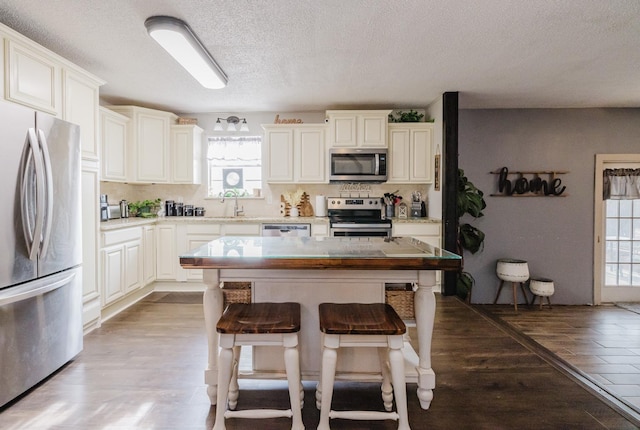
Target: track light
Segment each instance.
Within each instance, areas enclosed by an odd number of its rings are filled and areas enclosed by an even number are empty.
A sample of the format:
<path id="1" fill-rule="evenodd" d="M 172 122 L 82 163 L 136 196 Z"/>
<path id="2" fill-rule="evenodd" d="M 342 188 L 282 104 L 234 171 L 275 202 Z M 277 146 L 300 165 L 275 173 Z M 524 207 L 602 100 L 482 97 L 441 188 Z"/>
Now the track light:
<path id="1" fill-rule="evenodd" d="M 181 65 L 205 88 L 218 89 L 225 87 L 228 81 L 227 76 L 204 46 L 186 23 L 176 18 L 167 16 L 154 16 L 148 18 L 145 23 L 148 33 L 153 38 Z"/>
<path id="2" fill-rule="evenodd" d="M 240 123 L 239 131 L 245 132 L 249 130 L 246 118 L 240 118 L 236 116 L 230 116 L 226 118 L 217 118 L 217 120 L 214 127 L 214 131 L 223 131 L 224 129 L 221 120 L 225 120 L 227 122 L 227 126 L 226 131 L 237 131 L 237 125 Z"/>

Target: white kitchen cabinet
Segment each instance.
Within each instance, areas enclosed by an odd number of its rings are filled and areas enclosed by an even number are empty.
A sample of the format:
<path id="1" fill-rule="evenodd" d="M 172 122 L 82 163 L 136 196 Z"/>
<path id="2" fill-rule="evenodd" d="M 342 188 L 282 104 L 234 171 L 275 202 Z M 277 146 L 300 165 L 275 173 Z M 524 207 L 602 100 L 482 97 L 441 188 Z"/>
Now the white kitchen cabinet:
<path id="1" fill-rule="evenodd" d="M 202 160 L 201 158 L 203 130 L 199 127 L 194 125 L 172 125 L 170 139 L 170 155 L 171 173 L 170 182 L 176 184 L 201 184 L 201 168 Z"/>
<path id="2" fill-rule="evenodd" d="M 60 64 L 55 57 L 35 43 L 29 43 L 29 41 L 19 41 L 7 37 L 4 42 L 5 56 L 5 98 L 10 101 L 28 106 L 38 110 L 50 113 L 56 116 L 60 114 L 61 95 L 60 90 L 60 77 L 61 69 Z"/>
<path id="3" fill-rule="evenodd" d="M 62 73 L 62 92 L 63 96 L 62 101 L 63 109 L 62 118 L 67 121 L 80 125 L 81 153 L 83 159 L 99 160 L 100 156 L 99 133 L 99 88 L 104 82 L 96 79 L 85 73 L 81 73 L 71 69 L 63 68 Z"/>
<path id="4" fill-rule="evenodd" d="M 326 110 L 329 126 L 328 146 L 331 148 L 342 147 L 385 148 L 387 145 L 388 116 L 392 110 L 369 110 L 365 111 L 343 110 Z"/>
<path id="5" fill-rule="evenodd" d="M 392 236 L 397 237 L 412 237 L 435 247 L 441 247 L 441 223 L 422 223 L 418 222 L 414 223 L 410 222 L 394 222 L 392 226 Z M 434 292 L 440 290 L 442 274 L 442 271 L 436 271 L 436 284 Z"/>
<path id="6" fill-rule="evenodd" d="M 264 125 L 265 135 L 265 154 L 263 158 L 267 164 L 267 182 L 272 183 L 327 183 L 326 161 L 327 157 L 326 146 L 326 126 L 319 124 L 299 124 L 295 125 Z"/>
<path id="7" fill-rule="evenodd" d="M 176 280 L 176 275 L 179 264 L 177 260 L 178 256 L 176 240 L 176 225 L 174 224 L 159 223 L 157 226 L 157 249 L 156 256 L 157 260 L 156 269 L 156 280 Z"/>
<path id="8" fill-rule="evenodd" d="M 433 182 L 433 159 L 432 155 L 433 123 L 394 123 L 389 125 L 389 156 L 388 183 L 415 183 L 424 184 Z"/>
<path id="9" fill-rule="evenodd" d="M 82 223 L 82 243 L 83 265 L 82 269 L 83 303 L 83 327 L 87 331 L 100 326 L 100 312 L 101 306 L 99 280 L 99 227 L 100 223 L 97 197 L 100 193 L 99 169 L 97 161 L 83 161 L 81 175 Z"/>
<path id="10" fill-rule="evenodd" d="M 322 125 L 307 125 L 301 124 L 294 127 L 294 181 L 297 183 L 328 183 L 326 168 L 327 153 L 326 148 L 326 139 L 325 134 L 326 126 Z"/>
<path id="11" fill-rule="evenodd" d="M 129 182 L 140 183 L 168 183 L 170 179 L 170 127 L 178 117 L 173 113 L 133 106 L 109 106 L 110 109 L 130 118 L 127 142 L 127 175 Z"/>
<path id="12" fill-rule="evenodd" d="M 105 181 L 126 182 L 127 178 L 127 126 L 129 118 L 100 106 L 100 137 L 102 153 L 101 162 L 101 179 Z"/>
<path id="13" fill-rule="evenodd" d="M 141 226 L 110 231 L 103 233 L 102 248 L 102 302 L 103 308 L 143 285 L 143 265 L 142 232 Z"/>
<path id="14" fill-rule="evenodd" d="M 143 259 L 143 285 L 147 285 L 156 280 L 156 251 L 157 247 L 156 232 L 156 225 L 147 225 L 142 227 Z"/>
<path id="15" fill-rule="evenodd" d="M 431 223 L 409 222 L 394 222 L 392 226 L 392 235 L 402 237 L 413 237 L 433 246 L 440 247 L 441 237 L 441 224 L 435 222 Z"/>
<path id="16" fill-rule="evenodd" d="M 221 235 L 221 224 L 179 224 L 177 227 L 177 256 L 199 247 L 213 240 Z M 178 257 L 175 263 L 178 267 L 176 280 L 181 281 L 202 281 L 203 275 L 201 269 L 184 269 L 179 266 Z"/>
<path id="17" fill-rule="evenodd" d="M 263 154 L 263 159 L 266 163 L 266 181 L 270 183 L 294 183 L 294 132 L 292 127 L 288 126 L 269 125 L 263 127 L 265 131 L 264 137 Z"/>

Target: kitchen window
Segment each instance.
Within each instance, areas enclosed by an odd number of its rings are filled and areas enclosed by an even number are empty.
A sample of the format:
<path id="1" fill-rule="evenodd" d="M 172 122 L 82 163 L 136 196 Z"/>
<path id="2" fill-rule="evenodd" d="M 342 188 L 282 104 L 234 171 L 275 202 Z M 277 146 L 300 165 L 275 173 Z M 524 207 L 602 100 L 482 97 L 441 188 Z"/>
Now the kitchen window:
<path id="1" fill-rule="evenodd" d="M 261 150 L 262 136 L 224 136 L 222 137 L 209 137 L 208 142 L 207 158 L 208 178 L 208 197 L 235 197 L 248 197 L 254 195 L 254 190 L 262 187 L 262 154 Z"/>

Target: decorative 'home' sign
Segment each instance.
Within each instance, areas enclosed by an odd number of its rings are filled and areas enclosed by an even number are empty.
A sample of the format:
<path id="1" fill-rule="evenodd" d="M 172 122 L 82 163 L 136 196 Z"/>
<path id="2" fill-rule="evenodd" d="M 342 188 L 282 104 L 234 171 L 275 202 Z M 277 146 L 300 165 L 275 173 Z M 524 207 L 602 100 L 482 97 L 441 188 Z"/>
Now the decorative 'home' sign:
<path id="1" fill-rule="evenodd" d="M 506 166 L 498 170 L 489 173 L 498 175 L 498 194 L 491 194 L 491 196 L 527 196 L 531 197 L 560 196 L 565 192 L 566 186 L 562 185 L 562 180 L 555 175 L 564 174 L 568 172 L 560 171 L 522 171 L 510 172 Z M 510 179 L 508 175 L 515 175 L 515 178 Z M 528 178 L 524 175 L 532 175 Z"/>
<path id="2" fill-rule="evenodd" d="M 280 118 L 280 114 L 277 114 L 274 120 L 274 124 L 301 124 L 303 123 L 302 119 L 296 118 L 292 118 L 288 119 L 284 118 Z"/>

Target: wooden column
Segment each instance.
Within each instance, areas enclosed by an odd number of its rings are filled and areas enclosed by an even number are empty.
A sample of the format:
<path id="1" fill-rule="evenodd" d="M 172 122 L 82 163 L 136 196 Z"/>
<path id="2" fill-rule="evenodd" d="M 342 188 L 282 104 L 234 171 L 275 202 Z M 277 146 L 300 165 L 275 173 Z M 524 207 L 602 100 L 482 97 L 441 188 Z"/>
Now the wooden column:
<path id="1" fill-rule="evenodd" d="M 442 208 L 443 232 L 443 248 L 457 254 L 457 237 L 458 223 L 456 197 L 457 193 L 458 159 L 458 92 L 444 92 L 443 97 L 443 153 L 444 157 L 442 189 L 443 203 Z M 457 272 L 444 272 L 443 295 L 456 295 Z"/>

